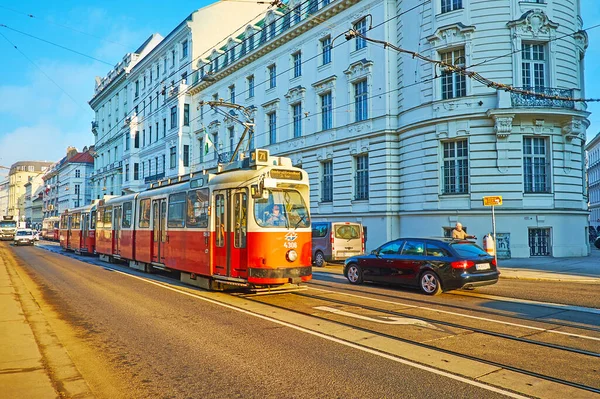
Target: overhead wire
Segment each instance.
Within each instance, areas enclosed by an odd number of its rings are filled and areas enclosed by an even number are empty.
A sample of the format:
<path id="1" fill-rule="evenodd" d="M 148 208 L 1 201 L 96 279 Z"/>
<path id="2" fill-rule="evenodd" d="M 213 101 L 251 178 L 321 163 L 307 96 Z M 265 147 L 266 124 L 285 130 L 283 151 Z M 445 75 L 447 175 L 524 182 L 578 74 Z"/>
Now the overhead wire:
<path id="1" fill-rule="evenodd" d="M 19 48 L 9 39 L 0 31 L 0 35 L 16 50 L 27 60 L 33 65 L 51 82 L 69 98 L 79 107 L 83 109 L 80 103 L 78 102 L 49 75 L 38 65 L 30 58 Z"/>
<path id="2" fill-rule="evenodd" d="M 0 8 L 2 8 L 15 13 L 27 16 L 31 19 L 37 20 L 66 29 L 95 38 L 102 41 L 109 43 L 118 45 L 124 48 L 128 48 L 131 46 L 127 46 L 120 43 L 97 36 L 85 31 L 71 27 L 70 26 L 58 23 L 45 19 L 41 19 L 36 16 L 32 14 L 20 11 L 4 6 L 0 5 Z"/>
<path id="3" fill-rule="evenodd" d="M 99 62 L 110 66 L 114 66 L 114 63 L 110 63 L 97 58 L 78 51 L 59 44 L 27 33 L 10 27 L 5 24 L 0 24 L 0 27 L 2 27 L 18 33 L 35 39 L 46 43 L 60 48 L 65 50 Z"/>

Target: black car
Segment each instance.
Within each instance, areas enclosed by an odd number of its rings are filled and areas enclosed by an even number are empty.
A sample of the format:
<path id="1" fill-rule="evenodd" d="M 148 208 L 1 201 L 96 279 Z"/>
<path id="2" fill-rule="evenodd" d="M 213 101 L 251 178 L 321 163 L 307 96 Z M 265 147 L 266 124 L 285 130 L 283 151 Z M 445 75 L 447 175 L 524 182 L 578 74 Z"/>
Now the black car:
<path id="1" fill-rule="evenodd" d="M 364 281 L 391 283 L 419 287 L 426 295 L 436 295 L 444 291 L 495 284 L 498 280 L 500 274 L 497 269 L 495 258 L 491 256 L 475 243 L 467 240 L 460 240 L 441 238 L 402 238 L 385 243 L 368 255 L 355 256 L 347 259 L 344 265 L 344 274 L 351 284 L 360 284 Z"/>

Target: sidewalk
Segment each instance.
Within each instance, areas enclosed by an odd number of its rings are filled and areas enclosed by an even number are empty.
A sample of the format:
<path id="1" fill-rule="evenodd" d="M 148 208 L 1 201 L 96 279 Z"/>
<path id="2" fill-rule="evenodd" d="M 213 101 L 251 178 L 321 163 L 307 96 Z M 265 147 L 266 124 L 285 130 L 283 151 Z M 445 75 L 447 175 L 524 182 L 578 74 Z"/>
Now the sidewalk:
<path id="1" fill-rule="evenodd" d="M 0 390 L 3 398 L 57 398 L 58 396 L 45 369 L 43 359 L 31 328 L 24 314 L 23 309 L 12 280 L 16 276 L 8 271 L 8 267 L 0 257 L 0 338 Z"/>
<path id="2" fill-rule="evenodd" d="M 564 258 L 540 257 L 517 259 L 498 259 L 498 266 L 501 273 L 501 278 L 546 281 L 560 281 L 579 282 L 596 283 L 600 284 L 600 250 L 594 247 L 590 255 L 586 257 Z"/>

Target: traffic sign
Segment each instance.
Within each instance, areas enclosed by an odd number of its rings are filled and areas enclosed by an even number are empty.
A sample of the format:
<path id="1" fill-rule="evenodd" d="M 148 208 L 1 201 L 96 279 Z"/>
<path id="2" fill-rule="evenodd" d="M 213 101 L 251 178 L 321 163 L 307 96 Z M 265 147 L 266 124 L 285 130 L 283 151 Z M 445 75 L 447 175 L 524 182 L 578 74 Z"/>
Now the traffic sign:
<path id="1" fill-rule="evenodd" d="M 483 199 L 483 205 L 486 206 L 498 206 L 502 205 L 502 196 L 484 196 Z"/>

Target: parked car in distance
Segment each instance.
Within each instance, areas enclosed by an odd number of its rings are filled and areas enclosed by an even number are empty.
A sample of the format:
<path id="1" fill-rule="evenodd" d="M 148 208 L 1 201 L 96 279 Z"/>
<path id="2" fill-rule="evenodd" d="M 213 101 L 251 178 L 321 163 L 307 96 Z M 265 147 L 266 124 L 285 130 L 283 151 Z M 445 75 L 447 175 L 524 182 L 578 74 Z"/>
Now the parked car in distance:
<path id="1" fill-rule="evenodd" d="M 313 264 L 319 267 L 323 266 L 327 262 L 341 262 L 352 256 L 363 254 L 365 241 L 364 230 L 362 224 L 357 222 L 326 222 L 312 222 L 312 254 Z"/>
<path id="2" fill-rule="evenodd" d="M 34 235 L 33 230 L 29 229 L 18 229 L 15 235 L 14 240 L 14 245 L 18 246 L 19 245 L 34 245 L 35 239 Z"/>
<path id="3" fill-rule="evenodd" d="M 402 238 L 385 243 L 367 255 L 357 256 L 346 259 L 343 271 L 349 282 L 353 284 L 360 284 L 364 281 L 382 282 L 417 287 L 424 293 L 428 295 L 436 295 L 444 291 L 463 288 L 472 288 L 480 286 L 495 284 L 498 280 L 499 276 L 495 259 L 475 243 L 467 240 L 458 240 L 446 238 Z"/>

